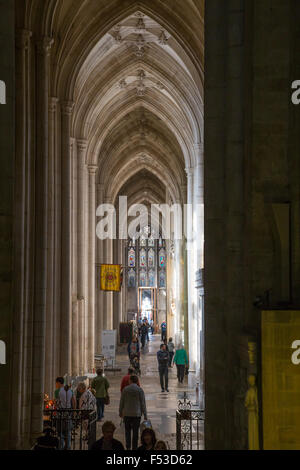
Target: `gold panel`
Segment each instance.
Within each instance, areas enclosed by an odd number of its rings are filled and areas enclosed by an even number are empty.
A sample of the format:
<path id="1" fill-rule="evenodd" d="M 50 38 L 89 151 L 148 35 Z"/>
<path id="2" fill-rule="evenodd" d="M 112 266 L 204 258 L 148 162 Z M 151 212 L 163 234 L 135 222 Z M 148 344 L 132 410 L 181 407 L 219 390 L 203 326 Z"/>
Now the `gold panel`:
<path id="1" fill-rule="evenodd" d="M 300 365 L 293 364 L 292 356 L 298 349 L 292 349 L 293 342 L 300 339 L 300 311 L 262 311 L 262 398 L 263 420 L 263 445 L 265 450 L 300 450 Z M 298 357 L 300 358 L 300 351 Z"/>

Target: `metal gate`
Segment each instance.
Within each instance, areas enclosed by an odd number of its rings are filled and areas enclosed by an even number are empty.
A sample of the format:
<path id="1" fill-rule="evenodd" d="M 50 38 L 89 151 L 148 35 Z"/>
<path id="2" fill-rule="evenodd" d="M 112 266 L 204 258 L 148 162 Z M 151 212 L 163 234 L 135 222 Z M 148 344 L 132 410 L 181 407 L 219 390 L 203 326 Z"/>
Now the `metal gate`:
<path id="1" fill-rule="evenodd" d="M 203 449 L 202 445 L 204 436 L 204 410 L 195 407 L 187 398 L 187 395 L 185 391 L 183 401 L 178 401 L 178 408 L 176 414 L 176 450 L 201 450 Z"/>
<path id="2" fill-rule="evenodd" d="M 60 445 L 60 449 L 69 444 L 72 450 L 89 450 L 96 440 L 96 431 L 97 415 L 96 411 L 82 410 L 58 409 L 46 409 L 44 412 L 44 427 L 51 427 L 55 436 L 59 439 Z"/>

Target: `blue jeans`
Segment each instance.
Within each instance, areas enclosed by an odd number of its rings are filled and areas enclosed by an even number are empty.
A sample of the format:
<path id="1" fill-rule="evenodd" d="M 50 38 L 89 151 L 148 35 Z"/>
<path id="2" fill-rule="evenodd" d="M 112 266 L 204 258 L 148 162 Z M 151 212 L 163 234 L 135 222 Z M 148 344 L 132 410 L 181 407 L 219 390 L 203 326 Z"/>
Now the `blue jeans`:
<path id="1" fill-rule="evenodd" d="M 71 449 L 71 440 L 72 422 L 71 418 L 66 418 L 64 419 L 59 421 L 57 425 L 57 429 L 59 440 L 59 449 L 62 450 L 66 449 L 69 450 Z"/>
<path id="2" fill-rule="evenodd" d="M 96 398 L 97 406 L 97 419 L 100 420 L 104 417 L 104 409 L 105 399 L 103 398 Z"/>

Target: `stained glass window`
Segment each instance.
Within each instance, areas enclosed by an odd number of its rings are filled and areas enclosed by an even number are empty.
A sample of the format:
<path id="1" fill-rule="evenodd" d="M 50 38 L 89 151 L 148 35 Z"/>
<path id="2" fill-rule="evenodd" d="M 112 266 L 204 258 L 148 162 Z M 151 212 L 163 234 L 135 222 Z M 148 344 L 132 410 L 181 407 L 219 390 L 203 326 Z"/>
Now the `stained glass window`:
<path id="1" fill-rule="evenodd" d="M 161 267 L 165 267 L 166 263 L 166 253 L 164 249 L 160 249 L 159 252 L 159 266 Z"/>
<path id="2" fill-rule="evenodd" d="M 147 243 L 147 241 L 145 237 L 143 235 L 140 239 L 140 246 L 145 247 L 146 247 Z"/>
<path id="3" fill-rule="evenodd" d="M 148 246 L 150 247 L 154 247 L 155 245 L 155 240 L 152 235 L 148 240 Z"/>
<path id="4" fill-rule="evenodd" d="M 134 248 L 131 248 L 128 253 L 128 266 L 131 267 L 135 267 L 135 252 Z"/>
<path id="5" fill-rule="evenodd" d="M 135 271 L 134 269 L 130 269 L 128 275 L 128 287 L 130 288 L 135 287 L 136 283 L 136 278 Z"/>
<path id="6" fill-rule="evenodd" d="M 148 253 L 148 267 L 151 268 L 155 267 L 155 253 L 153 249 L 151 248 Z"/>
<path id="7" fill-rule="evenodd" d="M 149 226 L 147 226 L 141 229 L 141 236 L 137 239 L 129 239 L 127 246 L 127 255 L 128 263 L 127 278 L 128 288 L 142 287 L 159 288 L 166 288 L 166 246 L 165 241 L 159 233 L 155 234 Z"/>
<path id="8" fill-rule="evenodd" d="M 146 270 L 142 269 L 141 271 L 140 269 L 140 287 L 147 287 L 147 275 Z"/>
<path id="9" fill-rule="evenodd" d="M 159 277 L 159 287 L 161 288 L 165 288 L 166 286 L 166 275 L 165 270 L 160 270 Z"/>
<path id="10" fill-rule="evenodd" d="M 149 269 L 149 287 L 155 287 L 155 271 L 151 269 L 150 271 Z"/>
<path id="11" fill-rule="evenodd" d="M 146 257 L 146 251 L 144 248 L 140 250 L 140 267 L 146 267 L 147 262 Z"/>

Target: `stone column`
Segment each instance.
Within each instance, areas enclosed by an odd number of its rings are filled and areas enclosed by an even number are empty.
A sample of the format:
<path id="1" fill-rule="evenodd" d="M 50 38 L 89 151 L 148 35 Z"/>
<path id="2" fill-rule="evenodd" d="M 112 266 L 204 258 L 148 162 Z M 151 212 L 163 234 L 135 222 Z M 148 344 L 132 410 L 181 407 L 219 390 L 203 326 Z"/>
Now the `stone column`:
<path id="1" fill-rule="evenodd" d="M 88 164 L 89 180 L 89 228 L 88 251 L 88 303 L 88 368 L 91 372 L 94 366 L 95 344 L 95 258 L 96 236 L 96 175 L 98 167 L 96 165 Z"/>
<path id="2" fill-rule="evenodd" d="M 80 325 L 79 316 L 79 302 L 77 298 L 73 298 L 72 303 L 72 342 L 71 340 L 72 352 L 71 360 L 72 368 L 72 376 L 80 375 L 79 374 L 80 351 L 79 348 L 79 329 Z"/>
<path id="3" fill-rule="evenodd" d="M 61 293 L 61 349 L 60 372 L 62 375 L 71 373 L 71 322 L 72 304 L 71 269 L 72 239 L 72 207 L 71 203 L 72 193 L 71 176 L 72 172 L 71 151 L 71 145 L 70 141 L 71 135 L 71 121 L 73 106 L 72 102 L 67 101 L 62 103 L 61 109 L 62 119 L 61 127 L 62 177 L 61 185 L 62 191 L 62 212 L 61 216 L 62 226 L 62 250 L 61 279 L 62 288 Z"/>
<path id="4" fill-rule="evenodd" d="M 85 256 L 87 243 L 86 235 L 87 217 L 86 209 L 87 201 L 87 190 L 86 186 L 87 172 L 86 161 L 87 141 L 83 139 L 77 140 L 78 181 L 78 203 L 78 216 L 77 221 L 78 231 L 77 235 L 78 257 L 77 288 L 77 292 L 79 303 L 79 332 L 80 354 L 80 358 L 79 363 L 80 373 L 85 373 L 85 317 L 87 313 L 87 303 L 86 280 L 87 272 L 86 267 L 87 265 Z"/>
<path id="5" fill-rule="evenodd" d="M 189 364 L 191 369 L 194 370 L 196 365 L 196 351 L 197 343 L 196 328 L 197 326 L 195 320 L 195 271 L 196 273 L 194 262 L 194 235 L 193 214 L 194 206 L 193 202 L 194 176 L 194 170 L 191 168 L 186 169 L 187 177 L 187 219 L 187 267 L 188 271 L 187 275 L 188 289 L 188 324 L 189 346 L 188 350 L 189 352 Z"/>
<path id="6" fill-rule="evenodd" d="M 194 246 L 194 258 L 195 262 L 194 267 L 194 275 L 196 278 L 196 272 L 203 268 L 204 258 L 204 148 L 203 144 L 195 144 L 194 148 L 195 156 L 194 183 L 194 208 L 193 212 L 194 234 L 195 243 Z M 195 340 L 197 345 L 197 354 L 196 358 L 197 366 L 197 372 L 200 372 L 201 363 L 204 359 L 201 355 L 201 342 L 203 326 L 203 319 L 200 304 L 201 306 L 200 289 L 195 289 L 195 326 L 194 331 L 196 330 Z"/>
<path id="7" fill-rule="evenodd" d="M 105 297 L 104 293 L 100 289 L 100 266 L 103 261 L 103 241 L 97 238 L 97 270 L 96 268 L 97 276 L 97 291 L 96 289 L 97 295 L 96 324 L 96 349 L 97 353 L 101 354 L 102 348 L 101 340 L 101 336 L 102 330 L 106 328 L 106 324 L 104 321 L 105 307 L 104 303 L 105 301 Z M 104 185 L 99 183 L 97 186 L 97 207 L 103 203 L 104 189 Z"/>
<path id="8" fill-rule="evenodd" d="M 55 257 L 55 167 L 56 147 L 55 123 L 58 99 L 54 97 L 49 99 L 49 148 L 48 171 L 48 245 L 47 268 L 47 302 L 46 325 L 46 355 L 45 359 L 46 363 L 45 392 L 49 394 L 52 392 L 54 376 L 56 372 L 56 363 L 55 358 L 57 353 L 56 348 L 56 324 L 57 320 L 54 309 L 54 285 L 55 269 L 54 265 Z"/>
<path id="9" fill-rule="evenodd" d="M 24 372 L 23 367 L 23 359 L 25 339 L 26 338 L 24 329 L 25 323 L 25 295 L 24 291 L 25 283 L 25 247 L 26 239 L 25 235 L 26 189 L 27 151 L 28 131 L 27 126 L 28 122 L 27 107 L 28 83 L 28 62 L 27 57 L 30 44 L 31 32 L 26 30 L 18 30 L 16 34 L 16 106 L 17 113 L 16 128 L 16 143 L 15 152 L 16 156 L 15 167 L 15 208 L 14 231 L 14 259 L 15 263 L 14 270 L 15 297 L 13 317 L 13 321 L 15 333 L 14 337 L 13 352 L 14 385 L 13 394 L 13 404 L 11 418 L 11 436 L 18 436 L 18 441 L 11 444 L 16 448 L 20 448 L 20 443 L 19 439 L 21 434 L 22 414 L 22 392 Z M 24 238 L 19 235 L 24 233 Z"/>
<path id="10" fill-rule="evenodd" d="M 196 270 L 204 268 L 204 144 L 195 144 L 195 161 L 196 159 L 194 174 L 194 203 L 195 209 L 194 230 L 196 237 L 197 244 L 196 265 Z"/>
<path id="11" fill-rule="evenodd" d="M 43 402 L 45 371 L 45 343 L 46 309 L 47 271 L 47 209 L 48 187 L 48 108 L 49 92 L 48 88 L 49 84 L 49 60 L 50 50 L 53 40 L 48 37 L 43 37 L 37 44 L 37 108 L 36 131 L 36 161 L 35 172 L 36 176 L 35 187 L 35 285 L 34 308 L 33 343 L 32 374 L 32 390 L 31 399 L 32 403 L 31 422 L 31 439 L 33 440 L 41 433 L 43 426 Z"/>
<path id="12" fill-rule="evenodd" d="M 106 330 L 110 330 L 113 329 L 113 293 L 111 292 L 105 292 L 105 296 L 106 300 L 105 305 L 106 309 L 104 313 Z M 103 241 L 103 247 L 104 262 L 107 264 L 112 264 L 113 262 L 113 240 L 109 239 L 107 239 Z M 112 202 L 109 198 L 105 198 L 105 204 L 112 204 Z"/>

